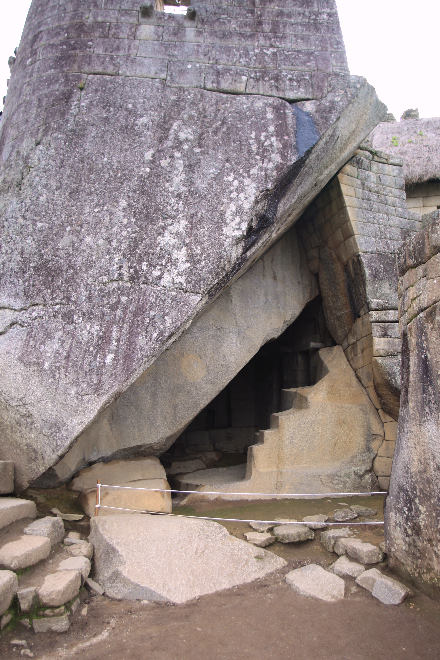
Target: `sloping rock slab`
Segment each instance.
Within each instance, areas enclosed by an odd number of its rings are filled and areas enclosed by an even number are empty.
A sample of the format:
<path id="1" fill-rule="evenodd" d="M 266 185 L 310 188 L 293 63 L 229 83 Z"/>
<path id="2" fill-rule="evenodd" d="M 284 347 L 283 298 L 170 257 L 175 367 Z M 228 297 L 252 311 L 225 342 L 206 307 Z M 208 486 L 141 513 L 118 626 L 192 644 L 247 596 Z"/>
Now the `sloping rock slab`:
<path id="1" fill-rule="evenodd" d="M 136 515 L 119 515 L 92 519 L 90 540 L 95 545 L 95 577 L 105 590 L 107 595 L 115 599 L 185 602 L 199 596 L 253 581 L 285 566 L 286 562 L 270 552 L 255 548 L 249 544 L 231 536 L 225 528 L 215 522 L 164 516 Z"/>

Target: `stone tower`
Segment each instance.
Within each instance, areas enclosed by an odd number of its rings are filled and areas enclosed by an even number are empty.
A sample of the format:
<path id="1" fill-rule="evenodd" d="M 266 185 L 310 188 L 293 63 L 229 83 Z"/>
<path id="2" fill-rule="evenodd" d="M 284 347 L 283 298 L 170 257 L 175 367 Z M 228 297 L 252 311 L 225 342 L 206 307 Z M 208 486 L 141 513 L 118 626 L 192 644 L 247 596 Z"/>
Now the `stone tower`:
<path id="1" fill-rule="evenodd" d="M 386 112 L 369 85 L 349 74 L 334 0 L 194 0 L 187 15 L 170 14 L 134 0 L 33 0 L 13 67 L 0 134 L 0 176 L 2 232 L 0 298 L 0 432 L 5 440 L 0 452 L 16 462 L 18 482 L 21 488 L 44 475 L 40 483 L 52 484 L 67 479 L 83 465 L 115 456 L 163 452 L 205 404 L 217 394 L 270 337 L 278 336 L 316 293 L 314 277 L 307 271 L 299 243 L 294 241 L 284 255 L 282 272 L 297 272 L 295 287 L 273 278 L 270 291 L 254 285 L 240 305 L 260 310 L 276 299 L 276 312 L 261 327 L 237 308 L 232 315 L 244 325 L 237 336 L 224 327 L 222 346 L 215 332 L 205 331 L 202 354 L 189 347 L 170 368 L 172 404 L 147 384 L 159 361 L 170 359 L 168 350 L 204 310 L 283 236 Z M 141 416 L 140 390 L 159 419 Z M 210 327 L 221 325 L 221 314 Z"/>

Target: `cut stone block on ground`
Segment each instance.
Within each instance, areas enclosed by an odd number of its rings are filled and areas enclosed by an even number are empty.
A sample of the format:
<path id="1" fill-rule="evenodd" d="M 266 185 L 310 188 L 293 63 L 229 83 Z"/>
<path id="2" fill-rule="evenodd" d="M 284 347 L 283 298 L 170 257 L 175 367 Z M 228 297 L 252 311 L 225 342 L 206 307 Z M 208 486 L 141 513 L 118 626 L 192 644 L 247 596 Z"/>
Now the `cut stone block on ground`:
<path id="1" fill-rule="evenodd" d="M 315 564 L 311 564 L 294 570 L 290 572 L 286 575 L 286 581 L 296 592 L 304 596 L 312 597 L 331 602 L 343 599 L 345 592 L 345 584 L 343 579 Z"/>

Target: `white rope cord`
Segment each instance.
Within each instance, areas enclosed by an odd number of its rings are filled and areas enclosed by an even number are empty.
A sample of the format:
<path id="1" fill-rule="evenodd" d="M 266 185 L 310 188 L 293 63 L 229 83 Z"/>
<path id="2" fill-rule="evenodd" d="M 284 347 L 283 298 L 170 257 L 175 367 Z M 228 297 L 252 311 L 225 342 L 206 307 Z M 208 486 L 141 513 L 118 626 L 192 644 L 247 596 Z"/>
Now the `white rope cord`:
<path id="1" fill-rule="evenodd" d="M 99 504 L 95 506 L 98 509 L 102 508 L 154 515 L 162 515 L 174 517 L 190 518 L 208 520 L 233 522 L 254 523 L 258 523 L 278 525 L 307 525 L 307 522 L 297 521 L 282 521 L 263 520 L 245 519 L 227 518 L 178 514 L 162 512 L 153 512 L 146 510 L 131 509 Z M 359 526 L 363 525 L 372 526 L 379 526 L 384 525 L 384 521 L 375 521 L 355 522 L 347 521 L 345 522 L 314 522 L 313 524 L 319 525 L 323 528 L 330 526 L 345 526 L 349 525 L 354 526 Z"/>
<path id="2" fill-rule="evenodd" d="M 377 491 L 362 493 L 357 492 L 345 493 L 289 493 L 285 494 L 279 493 L 255 493 L 208 491 L 186 490 L 167 489 L 151 488 L 133 487 L 103 484 L 99 484 L 100 488 L 117 489 L 156 492 L 206 495 L 248 496 L 247 495 L 255 496 L 281 498 L 308 498 L 315 497 L 319 498 L 330 497 L 350 497 L 354 496 L 365 497 L 377 495 L 387 495 L 387 491 Z"/>

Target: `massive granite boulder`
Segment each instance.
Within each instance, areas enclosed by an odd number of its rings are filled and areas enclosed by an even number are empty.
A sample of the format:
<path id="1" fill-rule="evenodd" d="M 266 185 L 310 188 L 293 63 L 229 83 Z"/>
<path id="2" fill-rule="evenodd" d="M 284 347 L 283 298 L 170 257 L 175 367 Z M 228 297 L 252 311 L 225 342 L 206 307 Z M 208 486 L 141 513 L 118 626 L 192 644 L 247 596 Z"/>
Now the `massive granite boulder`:
<path id="1" fill-rule="evenodd" d="M 162 452 L 182 429 L 268 339 L 280 333 L 314 294 L 314 279 L 307 273 L 298 278 L 300 250 L 292 236 L 286 246 L 292 294 L 281 293 L 280 268 L 268 282 L 264 271 L 247 305 L 263 306 L 275 290 L 281 303 L 272 320 L 256 332 L 250 315 L 237 334 L 234 320 L 241 312 L 233 306 L 222 332 L 226 347 L 203 366 L 193 345 L 182 356 L 183 381 L 178 380 L 180 414 L 174 415 L 176 384 L 159 403 L 158 422 L 167 416 L 174 420 L 163 430 L 155 423 L 151 428 L 138 407 L 142 399 L 152 408 L 166 390 L 147 383 L 157 361 L 208 305 L 281 237 L 386 112 L 366 82 L 348 75 L 334 0 L 321 1 L 321 9 L 299 0 L 288 0 L 282 10 L 267 3 L 257 9 L 250 1 L 237 8 L 222 2 L 196 2 L 196 21 L 157 12 L 143 17 L 135 0 L 76 3 L 70 0 L 61 5 L 33 0 L 14 66 L 1 129 L 0 214 L 2 226 L 0 301 L 0 457 L 15 460 L 19 489 L 43 475 L 39 483 L 50 485 L 69 478 L 79 468 L 96 460 Z M 205 335 L 204 350 L 213 357 L 218 349 L 218 332 Z M 112 426 L 111 408 L 121 402 L 118 423 Z M 219 31 L 219 13 L 226 12 L 228 31 Z M 122 396 L 142 384 L 143 396 Z M 228 369 L 218 367 L 227 352 Z M 65 454 L 66 461 L 52 471 Z"/>
<path id="2" fill-rule="evenodd" d="M 410 576 L 423 587 L 439 596 L 440 592 L 440 536 L 439 515 L 440 493 L 440 249 L 440 212 L 435 220 L 406 244 L 400 255 L 400 324 L 402 336 L 402 390 L 397 442 L 386 509 L 386 528 L 387 550 L 392 566 Z"/>

